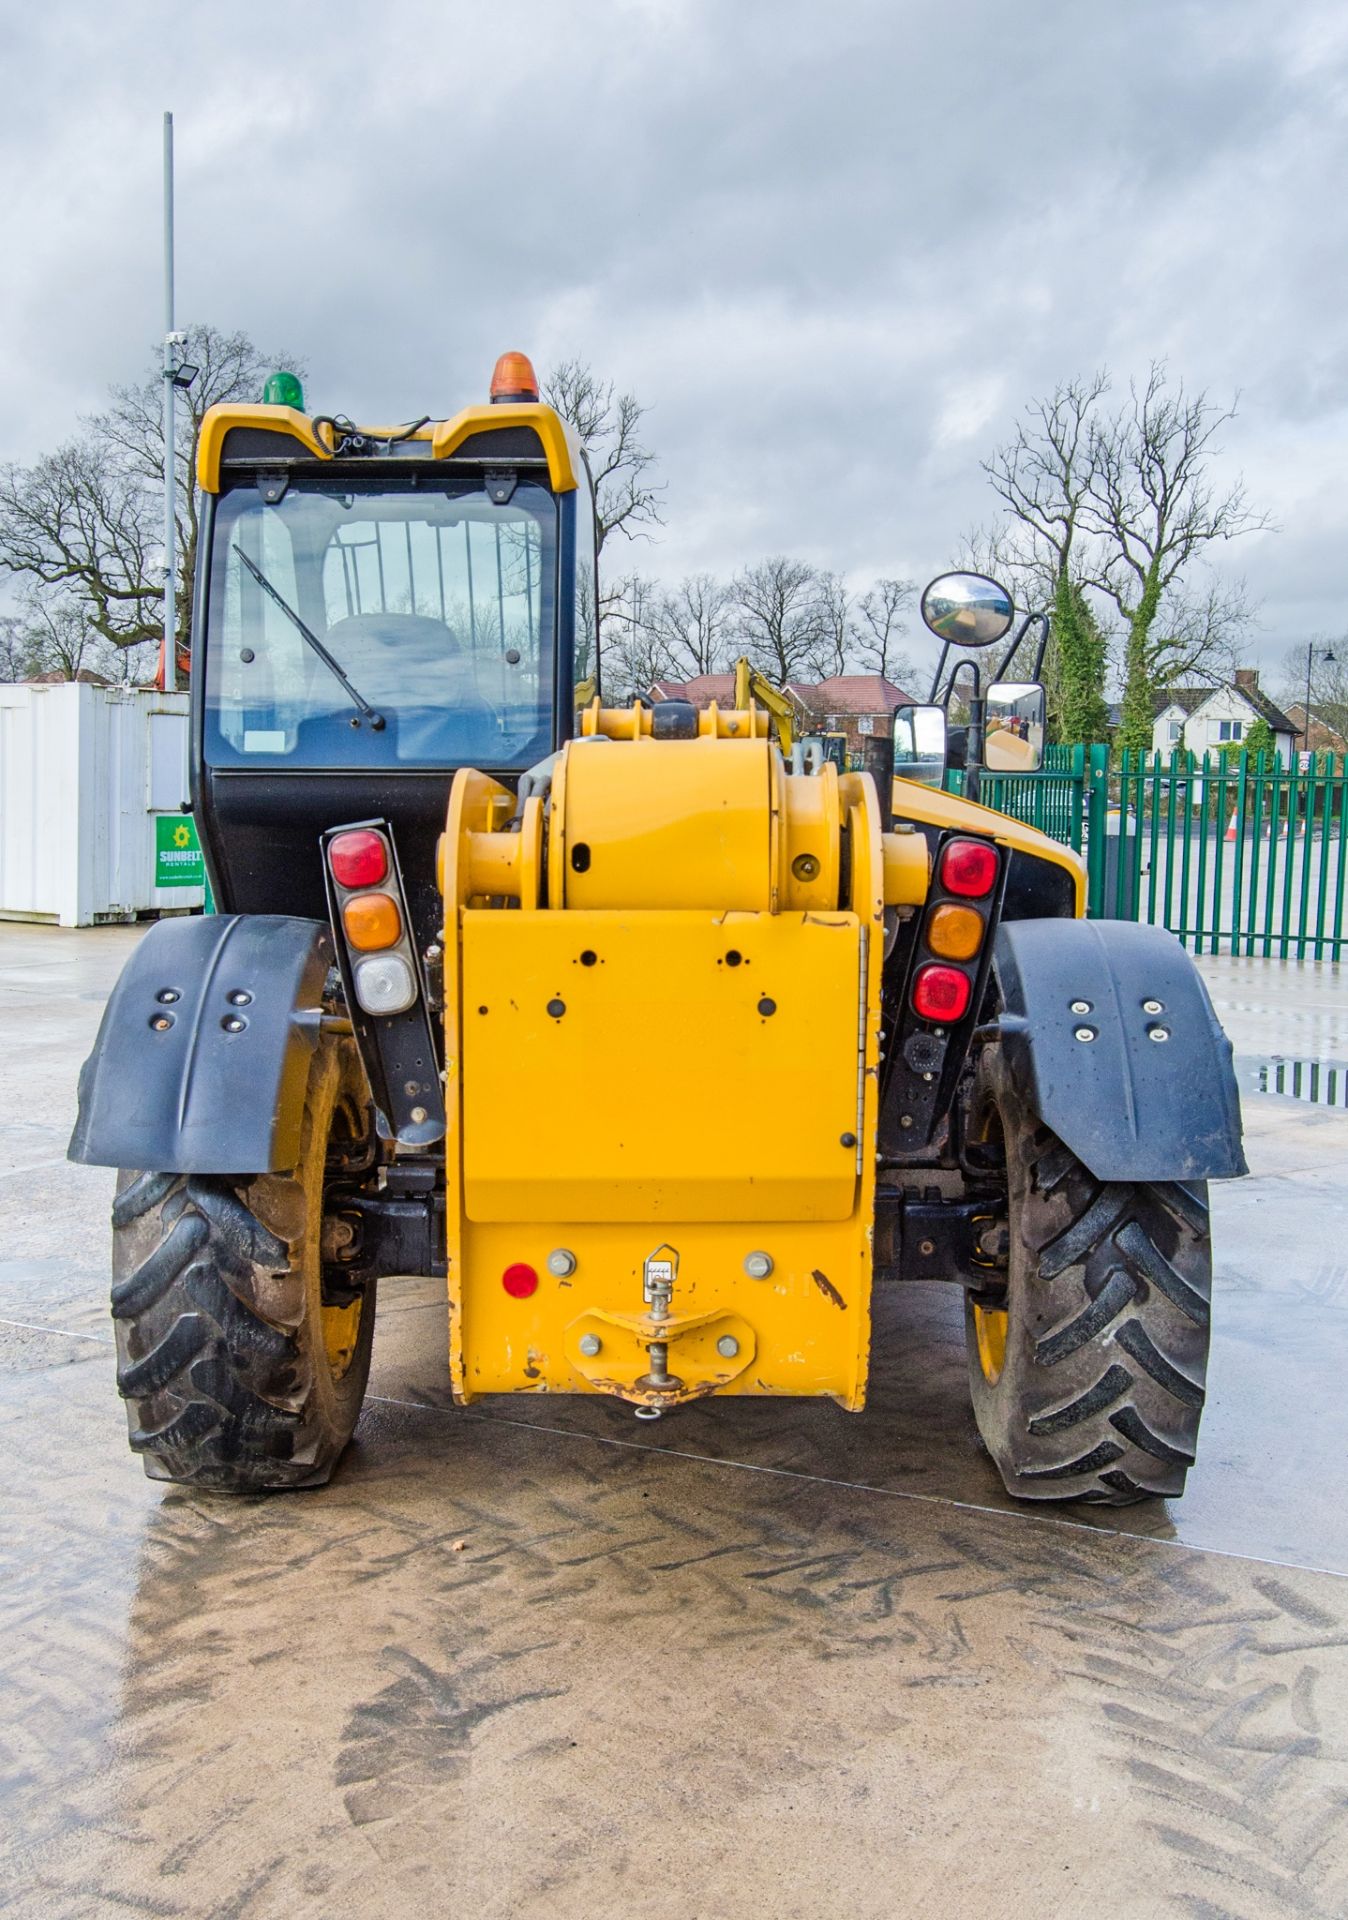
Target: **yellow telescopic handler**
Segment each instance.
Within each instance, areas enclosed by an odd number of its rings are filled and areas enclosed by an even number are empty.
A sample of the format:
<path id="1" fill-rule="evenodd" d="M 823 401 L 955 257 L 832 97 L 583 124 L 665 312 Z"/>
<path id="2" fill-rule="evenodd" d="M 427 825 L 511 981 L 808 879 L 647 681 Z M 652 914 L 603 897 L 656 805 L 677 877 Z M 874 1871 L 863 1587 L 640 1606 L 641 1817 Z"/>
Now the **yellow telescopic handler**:
<path id="1" fill-rule="evenodd" d="M 380 1275 L 443 1275 L 450 1303 L 448 1373 L 457 1402 L 512 1392 L 603 1394 L 655 1419 L 703 1395 L 825 1395 L 853 1413 L 865 1406 L 875 1286 L 934 1279 L 963 1289 L 975 1419 L 1009 1491 L 1023 1499 L 1121 1502 L 1182 1491 L 1203 1403 L 1212 1274 L 1206 1181 L 1244 1172 L 1231 1053 L 1188 955 L 1164 931 L 1085 919 L 1082 863 L 1060 844 L 973 799 L 981 767 L 1033 768 L 1042 749 L 1043 690 L 1006 674 L 975 684 L 965 736 L 966 798 L 945 793 L 950 695 L 906 709 L 867 772 L 783 752 L 770 700 L 699 711 L 679 700 L 615 710 L 576 692 L 596 677 L 594 500 L 584 455 L 520 354 L 505 354 L 485 405 L 391 429 L 308 415 L 294 375 L 273 375 L 264 404 L 213 408 L 200 435 L 201 524 L 192 645 L 192 799 L 218 913 L 157 923 L 123 969 L 83 1076 L 71 1158 L 115 1167 L 112 1309 L 132 1445 L 153 1477 L 236 1491 L 314 1485 L 328 1479 L 354 1429 L 366 1385 Z M 1014 609 L 997 583 L 966 573 L 935 580 L 923 599 L 927 624 L 966 658 L 1009 634 Z"/>

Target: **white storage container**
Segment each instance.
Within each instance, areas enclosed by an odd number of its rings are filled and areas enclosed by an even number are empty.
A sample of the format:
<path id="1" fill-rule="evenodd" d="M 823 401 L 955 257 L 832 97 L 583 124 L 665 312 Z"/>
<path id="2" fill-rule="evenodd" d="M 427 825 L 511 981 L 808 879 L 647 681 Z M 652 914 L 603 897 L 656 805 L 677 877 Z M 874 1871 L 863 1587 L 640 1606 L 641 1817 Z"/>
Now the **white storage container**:
<path id="1" fill-rule="evenodd" d="M 0 916 L 78 926 L 201 907 L 204 895 L 194 826 L 180 808 L 187 797 L 188 697 L 184 694 L 64 683 L 52 685 L 0 684 Z"/>

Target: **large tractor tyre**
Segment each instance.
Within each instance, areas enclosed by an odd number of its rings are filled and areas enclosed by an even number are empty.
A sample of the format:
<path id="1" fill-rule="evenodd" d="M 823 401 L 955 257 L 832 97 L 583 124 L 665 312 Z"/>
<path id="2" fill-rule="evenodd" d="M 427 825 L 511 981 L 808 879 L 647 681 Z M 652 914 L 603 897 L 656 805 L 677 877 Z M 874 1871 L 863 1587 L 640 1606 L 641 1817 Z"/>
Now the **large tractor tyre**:
<path id="1" fill-rule="evenodd" d="M 113 1313 L 117 1337 L 119 1390 L 127 1403 L 130 1443 L 151 1478 L 244 1492 L 326 1483 L 354 1430 L 369 1372 L 375 1310 L 374 1281 L 357 1290 L 325 1282 L 323 1255 L 324 1193 L 330 1158 L 340 1166 L 369 1128 L 368 1098 L 353 1041 L 324 1035 L 314 1056 L 307 1092 L 300 1161 L 293 1174 L 235 1177 L 123 1171 L 113 1206 Z"/>
<path id="2" fill-rule="evenodd" d="M 970 1112 L 970 1153 L 986 1167 L 1004 1165 L 1008 1200 L 1009 1249 L 1005 1285 L 968 1298 L 966 1336 L 974 1414 L 981 1435 L 1011 1494 L 1024 1500 L 1085 1500 L 1122 1506 L 1148 1496 L 1178 1496 L 1194 1458 L 1204 1395 L 1210 1323 L 1211 1251 L 1206 1183 L 1102 1183 L 1022 1105 L 1012 1089 L 998 1048 L 992 1046 L 979 1062 Z"/>

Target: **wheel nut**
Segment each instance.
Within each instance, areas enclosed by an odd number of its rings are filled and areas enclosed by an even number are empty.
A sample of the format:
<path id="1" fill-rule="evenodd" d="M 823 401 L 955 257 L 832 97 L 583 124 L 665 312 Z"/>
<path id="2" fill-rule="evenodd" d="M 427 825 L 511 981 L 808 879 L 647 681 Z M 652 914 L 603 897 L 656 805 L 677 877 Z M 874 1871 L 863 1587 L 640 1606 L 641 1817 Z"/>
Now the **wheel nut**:
<path id="1" fill-rule="evenodd" d="M 566 1278 L 575 1272 L 577 1264 L 575 1255 L 565 1248 L 556 1248 L 548 1255 L 546 1263 L 548 1271 L 555 1277 Z"/>
<path id="2" fill-rule="evenodd" d="M 593 1358 L 600 1353 L 602 1346 L 601 1338 L 592 1332 L 581 1335 L 578 1343 L 581 1354 L 588 1358 Z"/>
<path id="3" fill-rule="evenodd" d="M 743 1264 L 745 1273 L 753 1279 L 765 1279 L 772 1273 L 774 1266 L 773 1258 L 766 1251 L 753 1251 L 746 1256 Z"/>
<path id="4" fill-rule="evenodd" d="M 739 1341 L 732 1335 L 724 1335 L 717 1340 L 717 1351 L 719 1355 L 727 1359 L 737 1357 L 739 1350 Z"/>

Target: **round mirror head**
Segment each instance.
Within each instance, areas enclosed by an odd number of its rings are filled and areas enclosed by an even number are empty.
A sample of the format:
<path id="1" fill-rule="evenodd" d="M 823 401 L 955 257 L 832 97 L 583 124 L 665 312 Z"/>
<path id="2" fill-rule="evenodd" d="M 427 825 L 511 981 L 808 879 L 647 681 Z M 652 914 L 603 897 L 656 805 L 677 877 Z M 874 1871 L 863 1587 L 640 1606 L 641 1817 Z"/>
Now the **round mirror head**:
<path id="1" fill-rule="evenodd" d="M 936 578 L 924 591 L 921 603 L 922 617 L 928 628 L 942 640 L 959 647 L 980 648 L 994 643 L 1006 634 L 1014 615 L 1014 605 L 1008 592 L 991 578 L 973 573 L 950 573 Z"/>

